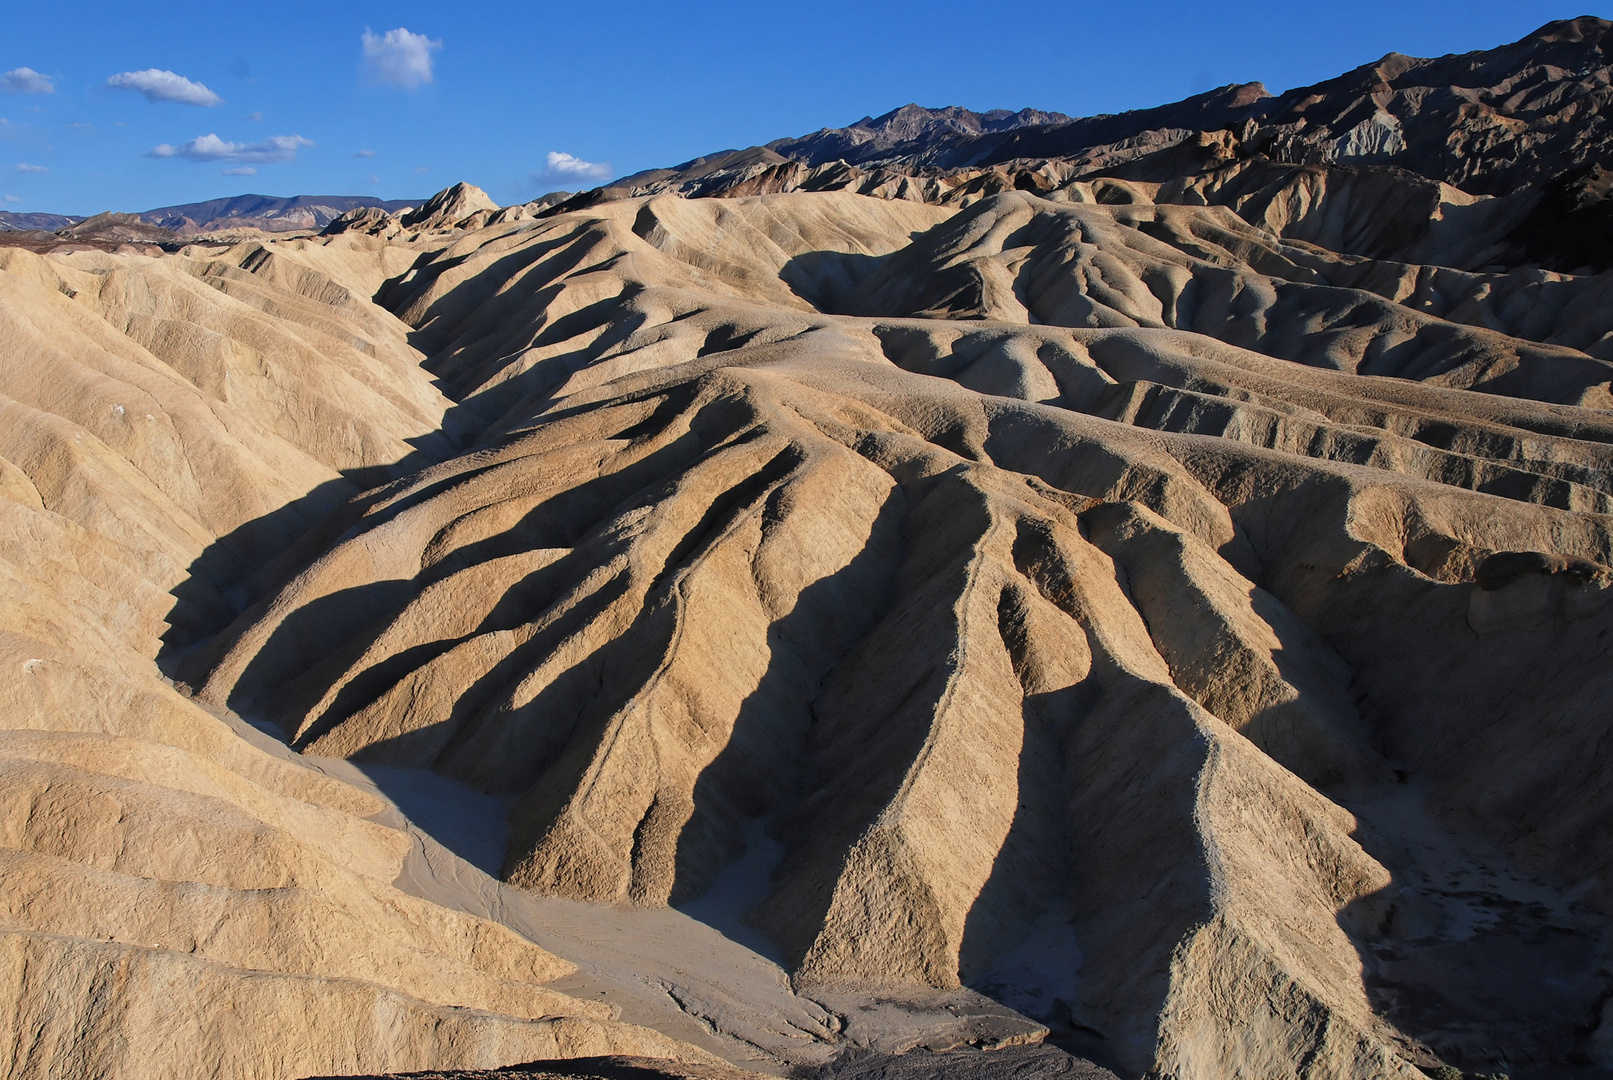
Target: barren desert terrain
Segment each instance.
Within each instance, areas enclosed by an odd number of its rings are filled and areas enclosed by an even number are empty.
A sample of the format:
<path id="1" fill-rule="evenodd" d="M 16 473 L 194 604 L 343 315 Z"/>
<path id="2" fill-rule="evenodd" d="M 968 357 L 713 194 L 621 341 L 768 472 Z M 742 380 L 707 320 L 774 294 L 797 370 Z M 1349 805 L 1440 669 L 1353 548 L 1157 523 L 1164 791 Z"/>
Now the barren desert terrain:
<path id="1" fill-rule="evenodd" d="M 1400 56 L 1275 98 L 1253 83 L 1114 118 L 921 108 L 639 175 L 569 197 L 504 208 L 467 183 L 409 209 L 355 208 L 304 236 L 184 237 L 138 220 L 71 224 L 0 249 L 0 1077 L 292 1078 L 478 1068 L 585 1057 L 572 1076 L 1070 1077 L 1251 1078 L 1598 1077 L 1613 1069 L 1613 763 L 1613 232 L 1613 24 L 1583 17 L 1493 51 L 1429 61 Z"/>

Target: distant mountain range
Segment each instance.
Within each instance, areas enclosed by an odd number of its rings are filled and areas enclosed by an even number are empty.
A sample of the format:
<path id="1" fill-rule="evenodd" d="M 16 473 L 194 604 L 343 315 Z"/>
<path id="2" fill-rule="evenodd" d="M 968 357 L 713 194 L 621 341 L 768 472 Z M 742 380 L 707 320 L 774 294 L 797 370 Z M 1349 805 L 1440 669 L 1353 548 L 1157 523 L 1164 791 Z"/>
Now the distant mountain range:
<path id="1" fill-rule="evenodd" d="M 238 196 L 158 208 L 132 216 L 142 223 L 169 230 L 183 236 L 236 228 L 255 228 L 272 232 L 322 228 L 343 213 L 356 208 L 376 207 L 389 212 L 421 205 L 425 200 L 382 200 L 360 195 L 306 195 L 282 197 L 248 194 Z M 0 230 L 53 232 L 86 221 L 86 217 L 43 213 L 16 213 L 0 211 Z"/>
<path id="2" fill-rule="evenodd" d="M 1080 118 L 1035 109 L 975 111 L 956 106 L 929 108 L 912 104 L 839 128 L 708 154 L 671 167 L 640 171 L 543 209 L 547 215 L 615 198 L 664 193 L 693 197 L 738 196 L 795 190 L 843 190 L 885 197 L 960 202 L 1017 187 L 1049 194 L 1085 177 L 1160 184 L 1193 174 L 1206 179 L 1174 197 L 1236 206 L 1242 214 L 1309 196 L 1298 192 L 1326 172 L 1346 182 L 1387 185 L 1396 201 L 1428 203 L 1408 229 L 1386 226 L 1365 195 L 1361 205 L 1374 234 L 1345 243 L 1354 254 L 1390 257 L 1383 236 L 1417 239 L 1442 217 L 1443 185 L 1459 188 L 1461 198 L 1492 196 L 1507 200 L 1484 211 L 1496 221 L 1495 249 L 1486 256 L 1562 269 L 1613 266 L 1613 172 L 1613 71 L 1609 22 L 1587 17 L 1550 23 L 1513 44 L 1427 60 L 1394 53 L 1330 80 L 1273 95 L 1259 82 L 1229 85 L 1158 107 Z M 390 213 L 426 200 L 377 200 L 362 196 L 267 197 L 256 194 L 153 209 L 118 222 L 162 228 L 183 239 L 242 227 L 272 232 L 321 229 L 349 210 L 373 207 Z M 62 215 L 0 212 L 0 230 L 59 231 L 86 219 Z"/>
<path id="3" fill-rule="evenodd" d="M 957 106 L 927 108 L 911 103 L 875 118 L 867 116 L 846 128 L 826 128 L 803 137 L 777 139 L 763 146 L 717 152 L 672 167 L 647 170 L 613 181 L 610 189 L 643 187 L 670 179 L 681 180 L 792 161 L 814 166 L 839 161 L 856 164 L 879 160 L 910 158 L 928 152 L 930 148 L 959 140 L 973 140 L 1027 128 L 1072 123 L 1066 114 L 1026 108 L 1016 112 L 1000 109 L 979 113 Z"/>
<path id="4" fill-rule="evenodd" d="M 917 175 L 1057 159 L 1106 173 L 1197 139 L 1199 133 L 1222 133 L 1240 158 L 1259 156 L 1280 164 L 1319 166 L 1390 166 L 1459 187 L 1469 195 L 1507 195 L 1613 159 L 1613 89 L 1607 80 L 1613 43 L 1607 20 L 1586 17 L 1549 23 L 1514 44 L 1428 60 L 1395 53 L 1329 80 L 1273 95 L 1259 82 L 1229 85 L 1158 107 L 1080 118 L 1031 109 L 977 113 L 955 107 L 932 109 L 913 104 L 844 127 L 700 157 L 671 168 L 644 171 L 613 182 L 606 190 L 675 190 L 688 195 L 710 195 L 755 176 L 760 169 L 792 162 L 812 169 L 841 163 L 862 170 Z M 1133 180 L 1179 175 L 1177 156 L 1131 169 Z"/>
<path id="5" fill-rule="evenodd" d="M 0 210 L 0 231 L 29 231 L 52 232 L 78 223 L 86 219 L 84 217 L 49 213 L 18 213 Z"/>
<path id="6" fill-rule="evenodd" d="M 1329 80 L 1273 95 L 1259 82 L 1230 85 L 1154 108 L 1077 119 L 1033 110 L 985 112 L 911 105 L 837 129 L 702 156 L 675 167 L 637 173 L 562 203 L 565 210 L 617 198 L 668 193 L 691 197 L 735 197 L 792 191 L 838 191 L 960 206 L 1014 188 L 1066 200 L 1077 185 L 1102 179 L 1152 186 L 1107 196 L 1227 206 L 1260 227 L 1312 241 L 1326 231 L 1335 250 L 1377 258 L 1427 261 L 1420 244 L 1464 214 L 1487 225 L 1468 229 L 1470 251 L 1440 255 L 1470 269 L 1527 264 L 1564 272 L 1613 266 L 1613 23 L 1584 16 L 1550 23 L 1516 42 L 1489 50 L 1424 60 L 1396 53 Z M 1332 192 L 1328 212 L 1314 211 L 1324 187 Z"/>

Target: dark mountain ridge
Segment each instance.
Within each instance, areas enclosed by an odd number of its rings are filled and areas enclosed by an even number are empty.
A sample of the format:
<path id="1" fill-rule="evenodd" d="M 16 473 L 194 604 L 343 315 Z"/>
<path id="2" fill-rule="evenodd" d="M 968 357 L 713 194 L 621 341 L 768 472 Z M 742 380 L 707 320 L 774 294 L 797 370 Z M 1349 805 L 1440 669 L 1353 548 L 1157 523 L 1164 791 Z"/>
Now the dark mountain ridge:
<path id="1" fill-rule="evenodd" d="M 812 166 L 839 159 L 853 165 L 945 169 L 994 165 L 1020 159 L 1067 157 L 1152 134 L 1233 131 L 1245 144 L 1279 162 L 1297 164 L 1388 163 L 1478 194 L 1502 195 L 1606 157 L 1613 140 L 1609 20 L 1586 16 L 1549 23 L 1517 42 L 1497 48 L 1424 60 L 1395 53 L 1332 79 L 1273 95 L 1259 82 L 1230 85 L 1158 107 L 1076 119 L 1030 110 L 974 114 L 955 109 L 927 110 L 911 105 L 875 120 L 767 144 L 766 150 Z"/>
<path id="2" fill-rule="evenodd" d="M 613 182 L 612 188 L 648 184 L 671 177 L 694 178 L 757 165 L 767 166 L 793 160 L 815 165 L 836 161 L 857 162 L 909 157 L 948 140 L 1010 131 L 1029 126 L 1069 123 L 1067 115 L 1028 108 L 1017 111 L 994 109 L 978 113 L 959 106 L 928 108 L 911 103 L 876 117 L 866 116 L 845 128 L 826 128 L 799 138 L 782 138 L 761 146 L 720 151 L 701 156 L 672 167 L 644 170 Z"/>
<path id="3" fill-rule="evenodd" d="M 185 235 L 222 229 L 250 227 L 272 232 L 322 228 L 343 213 L 356 208 L 377 207 L 389 212 L 420 205 L 424 200 L 383 200 L 361 195 L 302 195 L 285 197 L 246 194 L 237 196 L 162 207 L 131 215 L 142 223 Z M 0 231 L 35 231 L 54 232 L 89 220 L 84 216 L 0 211 Z"/>
<path id="4" fill-rule="evenodd" d="M 928 145 L 955 138 L 967 139 L 1035 127 L 1055 126 L 1074 122 L 1064 114 L 1027 108 L 1015 112 L 998 108 L 980 114 L 958 106 L 931 109 L 910 103 L 876 118 L 867 116 L 846 128 L 826 129 L 804 137 L 780 139 L 767 144 L 767 148 L 784 157 L 816 165 L 838 160 L 854 163 L 919 152 Z"/>
<path id="5" fill-rule="evenodd" d="M 1064 157 L 1153 133 L 1227 130 L 1275 161 L 1298 164 L 1393 162 L 1401 168 L 1460 187 L 1471 194 L 1503 195 L 1606 155 L 1613 131 L 1608 118 L 1613 101 L 1607 47 L 1613 22 L 1588 16 L 1549 23 L 1517 42 L 1497 48 L 1425 60 L 1395 53 L 1332 79 L 1273 95 L 1259 82 L 1230 85 L 1163 106 L 1072 120 L 1020 123 L 997 130 L 936 132 L 841 158 L 852 165 L 887 164 L 945 169 L 998 164 L 1018 159 Z M 767 145 L 781 155 L 815 165 L 828 160 L 817 148 L 854 140 L 854 127 Z"/>
<path id="6" fill-rule="evenodd" d="M 420 205 L 423 200 L 381 200 L 366 196 L 308 195 L 281 197 L 248 194 L 239 196 L 153 209 L 139 215 L 142 221 L 183 232 L 186 228 L 217 229 L 251 225 L 258 228 L 273 227 L 265 223 L 283 223 L 287 229 L 322 228 L 341 214 L 356 208 L 376 207 L 389 212 Z"/>
<path id="7" fill-rule="evenodd" d="M 842 128 L 698 158 L 675 168 L 637 173 L 564 205 L 666 191 L 692 197 L 729 197 L 794 190 L 831 190 L 962 205 L 1017 187 L 1058 200 L 1112 199 L 1228 205 L 1251 224 L 1352 254 L 1401 261 L 1433 261 L 1470 270 L 1531 266 L 1562 272 L 1613 267 L 1613 227 L 1604 172 L 1613 155 L 1613 22 L 1588 16 L 1551 22 L 1511 45 L 1426 60 L 1395 53 L 1329 80 L 1272 95 L 1260 82 L 1229 85 L 1155 108 L 1074 119 L 1030 110 L 984 113 L 910 106 Z M 1466 230 L 1471 242 L 1457 250 L 1434 241 L 1455 215 L 1484 224 Z M 1077 191 L 1102 179 L 1151 187 Z"/>
<path id="8" fill-rule="evenodd" d="M 57 214 L 44 212 L 28 212 L 24 213 L 5 211 L 0 211 L 0 231 L 31 231 L 52 232 L 85 220 L 83 216 Z"/>

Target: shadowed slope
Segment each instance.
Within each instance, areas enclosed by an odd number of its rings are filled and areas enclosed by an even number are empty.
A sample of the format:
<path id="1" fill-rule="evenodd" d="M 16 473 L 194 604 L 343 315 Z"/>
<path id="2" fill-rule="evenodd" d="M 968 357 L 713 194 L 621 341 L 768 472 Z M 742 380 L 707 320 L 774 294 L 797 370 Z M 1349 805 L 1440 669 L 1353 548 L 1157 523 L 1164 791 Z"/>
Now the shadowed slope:
<path id="1" fill-rule="evenodd" d="M 229 621 L 252 577 L 348 497 L 452 449 L 446 401 L 422 371 L 404 326 L 364 298 L 398 254 L 361 242 L 339 252 L 251 246 L 158 259 L 81 253 L 43 258 L 12 249 L 0 257 L 0 506 L 0 728 L 0 937 L 7 1007 L 0 1019 L 0 1075 L 291 1077 L 316 1071 L 495 1065 L 536 1056 L 632 1052 L 704 1058 L 695 1048 L 615 1020 L 616 1010 L 542 987 L 576 967 L 494 922 L 422 900 L 396 887 L 414 841 L 383 798 L 338 781 L 187 700 L 151 664 L 161 640 L 183 642 Z"/>
<path id="2" fill-rule="evenodd" d="M 929 225 L 854 195 L 797 195 L 725 202 L 632 201 L 472 234 L 387 293 L 438 344 L 431 365 L 490 424 L 474 449 L 353 505 L 254 607 L 189 663 L 202 698 L 275 719 L 310 750 L 430 768 L 515 799 L 506 875 L 525 888 L 586 899 L 656 904 L 697 894 L 743 851 L 751 822 L 766 818 L 785 853 L 754 919 L 782 946 L 804 987 L 943 987 L 991 979 L 1000 958 L 1059 925 L 1079 943 L 1078 968 L 1036 985 L 1047 1020 L 1135 1075 L 1411 1075 L 1409 1062 L 1550 1061 L 1574 1048 L 1600 997 L 1601 913 L 1608 903 L 1605 844 L 1551 845 L 1545 835 L 1584 836 L 1610 812 L 1601 786 L 1555 781 L 1595 770 L 1597 724 L 1579 673 L 1605 655 L 1609 425 L 1604 413 L 1568 404 L 1608 392 L 1600 361 L 1428 316 L 1369 293 L 1312 284 L 1294 263 L 1211 262 L 1145 232 L 1133 206 L 1072 208 L 1009 195 Z M 1499 949 L 1473 973 L 1432 970 L 1418 958 L 1459 932 L 1470 900 L 1442 893 L 1401 855 L 1419 835 L 1536 876 L 1554 899 L 1535 917 L 1484 934 L 1569 934 L 1584 951 L 1532 976 L 1576 989 L 1525 1015 L 1486 1012 L 1465 987 L 1521 974 Z M 1567 556 L 1574 575 L 1541 569 L 1500 585 L 1480 572 L 1508 550 Z M 1189 326 L 1167 324 L 1159 293 L 1217 273 L 1242 285 L 1219 294 L 1201 285 Z M 1446 1010 L 1407 1010 L 1380 989 L 1381 972 L 1411 969 Z M 1394 800 L 1409 782 L 1426 792 L 1430 826 Z M 859 305 L 857 318 L 814 310 L 827 288 Z M 1421 382 L 1356 374 L 1386 365 Z"/>

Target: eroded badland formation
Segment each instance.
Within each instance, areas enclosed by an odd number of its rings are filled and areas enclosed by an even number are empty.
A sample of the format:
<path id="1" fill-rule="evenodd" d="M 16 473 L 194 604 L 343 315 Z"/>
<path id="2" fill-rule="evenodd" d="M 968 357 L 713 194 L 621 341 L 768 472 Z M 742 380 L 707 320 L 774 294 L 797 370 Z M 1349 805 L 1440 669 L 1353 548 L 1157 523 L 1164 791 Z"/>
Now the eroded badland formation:
<path id="1" fill-rule="evenodd" d="M 1612 1069 L 1613 710 L 1613 98 L 1610 23 L 1585 17 L 1485 54 L 1382 62 L 1276 98 L 1249 84 L 1147 112 L 1095 119 L 920 109 L 636 177 L 559 203 L 501 208 L 463 184 L 408 212 L 354 209 L 317 235 L 142 254 L 52 240 L 0 253 L 0 1076 L 294 1078 L 627 1055 L 694 1077 L 849 1068 L 918 1046 L 887 1075 L 1091 1075 L 1068 1051 L 1132 1078 L 1580 1077 Z"/>

